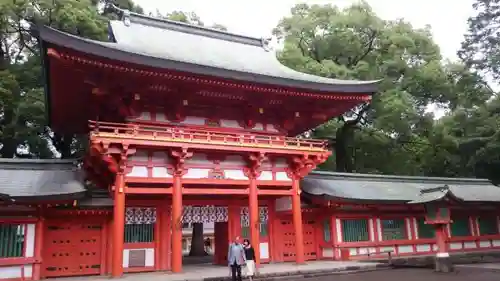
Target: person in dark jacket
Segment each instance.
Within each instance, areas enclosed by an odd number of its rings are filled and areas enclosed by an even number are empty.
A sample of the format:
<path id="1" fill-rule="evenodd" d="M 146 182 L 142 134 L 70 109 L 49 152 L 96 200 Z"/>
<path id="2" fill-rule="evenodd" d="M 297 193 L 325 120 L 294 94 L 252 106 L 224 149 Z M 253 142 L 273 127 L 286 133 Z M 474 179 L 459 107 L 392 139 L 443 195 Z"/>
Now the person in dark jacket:
<path id="1" fill-rule="evenodd" d="M 245 253 L 246 263 L 246 275 L 249 279 L 251 281 L 255 275 L 256 271 L 255 258 L 255 253 L 254 249 L 250 243 L 249 239 L 245 239 L 243 243 Z"/>

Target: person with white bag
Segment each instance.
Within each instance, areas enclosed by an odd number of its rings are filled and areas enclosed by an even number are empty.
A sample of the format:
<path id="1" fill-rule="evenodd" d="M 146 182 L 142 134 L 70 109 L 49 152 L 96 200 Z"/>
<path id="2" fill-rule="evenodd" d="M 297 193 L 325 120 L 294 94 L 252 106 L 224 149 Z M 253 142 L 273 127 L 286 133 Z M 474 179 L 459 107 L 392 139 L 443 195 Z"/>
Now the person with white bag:
<path id="1" fill-rule="evenodd" d="M 255 253 L 254 249 L 251 245 L 249 240 L 245 239 L 243 243 L 245 253 L 246 263 L 246 270 L 245 275 L 250 279 L 248 280 L 252 281 L 254 276 L 255 276 L 256 271 L 255 258 Z"/>

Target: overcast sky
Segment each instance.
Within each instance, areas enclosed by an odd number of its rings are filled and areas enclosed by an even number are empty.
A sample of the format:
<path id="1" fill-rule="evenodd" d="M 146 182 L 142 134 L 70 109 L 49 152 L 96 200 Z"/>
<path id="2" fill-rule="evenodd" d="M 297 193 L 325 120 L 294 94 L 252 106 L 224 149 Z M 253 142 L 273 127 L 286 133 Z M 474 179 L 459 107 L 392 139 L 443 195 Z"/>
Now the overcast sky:
<path id="1" fill-rule="evenodd" d="M 357 0 L 311 0 L 307 1 L 291 0 L 135 0 L 135 2 L 144 8 L 148 12 L 155 12 L 157 8 L 161 13 L 167 13 L 176 10 L 187 12 L 195 12 L 208 25 L 216 23 L 226 26 L 230 32 L 238 33 L 258 37 L 265 37 L 270 36 L 271 31 L 277 24 L 281 18 L 289 14 L 290 9 L 294 4 L 304 2 L 311 4 L 324 4 L 331 3 L 343 8 Z M 450 59 L 456 59 L 456 52 L 460 47 L 463 35 L 467 28 L 467 19 L 473 12 L 472 6 L 473 0 L 367 0 L 379 16 L 384 19 L 394 19 L 403 18 L 411 23 L 416 27 L 424 27 L 427 23 L 432 27 L 434 38 L 441 48 L 443 56 Z"/>

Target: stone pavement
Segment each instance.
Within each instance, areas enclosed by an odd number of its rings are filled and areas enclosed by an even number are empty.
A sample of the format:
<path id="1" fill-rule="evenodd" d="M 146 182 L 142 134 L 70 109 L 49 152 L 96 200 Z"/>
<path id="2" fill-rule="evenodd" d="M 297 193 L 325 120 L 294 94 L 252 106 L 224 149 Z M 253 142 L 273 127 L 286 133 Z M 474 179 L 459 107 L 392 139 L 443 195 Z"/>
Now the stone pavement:
<path id="1" fill-rule="evenodd" d="M 263 279 L 267 280 L 274 279 L 291 279 L 324 276 L 344 272 L 360 272 L 387 268 L 386 264 L 369 262 L 343 261 L 311 261 L 303 265 L 298 265 L 291 263 L 265 264 L 259 270 L 259 279 Z M 177 274 L 157 272 L 151 273 L 136 273 L 126 274 L 119 280 L 130 281 L 140 281 L 144 280 L 151 281 L 209 281 L 228 280 L 230 275 L 229 268 L 225 266 L 207 265 L 184 265 L 184 273 Z M 97 276 L 94 277 L 57 278 L 57 281 L 90 281 L 104 279 L 109 277 Z"/>

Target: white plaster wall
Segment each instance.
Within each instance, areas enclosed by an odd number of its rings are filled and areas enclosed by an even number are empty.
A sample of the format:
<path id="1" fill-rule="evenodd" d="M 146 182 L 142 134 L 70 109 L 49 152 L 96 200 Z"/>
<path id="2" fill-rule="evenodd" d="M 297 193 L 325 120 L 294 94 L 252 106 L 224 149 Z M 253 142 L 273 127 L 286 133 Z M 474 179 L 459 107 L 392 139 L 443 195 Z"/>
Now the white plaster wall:
<path id="1" fill-rule="evenodd" d="M 458 249 L 462 249 L 462 243 L 460 242 L 452 242 L 452 244 L 451 242 L 449 246 L 450 248 L 450 249 L 454 250 Z"/>
<path id="2" fill-rule="evenodd" d="M 241 170 L 225 169 L 227 170 L 224 170 L 224 174 L 226 178 L 226 179 L 241 180 L 246 180 L 249 178 L 244 174 L 245 173 Z"/>
<path id="3" fill-rule="evenodd" d="M 475 242 L 465 242 L 464 244 L 464 248 L 467 249 L 472 249 L 477 248 L 477 246 Z"/>
<path id="4" fill-rule="evenodd" d="M 343 239 L 341 228 L 341 221 L 340 219 L 336 219 L 336 233 L 338 241 L 338 242 L 342 242 L 342 237 Z"/>
<path id="5" fill-rule="evenodd" d="M 220 121 L 221 127 L 229 128 L 233 128 L 242 129 L 243 127 L 239 125 L 238 121 L 234 120 L 221 119 Z"/>
<path id="6" fill-rule="evenodd" d="M 182 177 L 188 179 L 193 179 L 208 178 L 210 171 L 210 169 L 196 168 L 191 168 L 189 169 L 188 169 L 186 174 Z"/>
<path id="7" fill-rule="evenodd" d="M 415 232 L 415 239 L 419 239 L 418 227 L 417 220 L 416 218 L 412 218 L 413 228 L 414 226 Z"/>
<path id="8" fill-rule="evenodd" d="M 205 122 L 207 118 L 202 117 L 188 116 L 184 120 L 180 122 L 181 124 L 196 125 L 205 125 Z"/>
<path id="9" fill-rule="evenodd" d="M 417 252 L 430 252 L 431 250 L 431 246 L 427 244 L 422 244 L 424 245 L 417 245 L 416 248 Z"/>
<path id="10" fill-rule="evenodd" d="M 276 180 L 283 181 L 291 181 L 291 179 L 286 172 L 276 172 Z"/>
<path id="11" fill-rule="evenodd" d="M 152 177 L 155 178 L 170 178 L 173 176 L 169 174 L 167 168 L 165 167 L 153 167 L 152 170 Z"/>
<path id="12" fill-rule="evenodd" d="M 411 229 L 411 224 L 412 218 L 405 218 L 405 223 L 407 235 L 408 239 L 411 240 L 413 239 Z"/>
<path id="13" fill-rule="evenodd" d="M 333 248 L 322 248 L 322 256 L 326 258 L 332 258 L 334 257 L 334 253 Z"/>
<path id="14" fill-rule="evenodd" d="M 20 266 L 12 266 L 0 267 L 0 280 L 5 279 L 15 278 L 19 278 L 23 277 L 22 272 L 24 268 L 24 276 L 27 277 L 32 277 L 32 265 L 22 265 Z"/>
<path id="15" fill-rule="evenodd" d="M 481 248 L 486 248 L 491 247 L 491 242 L 489 241 L 481 241 L 480 240 L 479 245 Z"/>
<path id="16" fill-rule="evenodd" d="M 259 177 L 258 176 L 258 180 L 273 180 L 273 175 L 272 171 L 262 171 Z"/>
<path id="17" fill-rule="evenodd" d="M 129 254 L 131 250 L 144 250 L 146 251 L 145 260 L 145 265 L 146 267 L 150 267 L 154 266 L 154 259 L 155 257 L 154 252 L 154 248 L 146 248 L 142 249 L 124 249 L 123 254 L 123 266 L 124 268 L 128 268 L 129 266 Z"/>
<path id="18" fill-rule="evenodd" d="M 25 249 L 25 257 L 32 257 L 34 256 L 35 238 L 35 224 L 27 224 L 27 231 L 25 239 L 26 246 Z"/>
<path id="19" fill-rule="evenodd" d="M 266 243 L 261 243 L 259 244 L 260 256 L 261 259 L 269 259 L 269 243 L 265 242 Z"/>
<path id="20" fill-rule="evenodd" d="M 373 219 L 369 219 L 369 228 L 371 237 L 371 241 L 382 241 L 382 235 L 380 219 L 378 218 L 374 221 Z M 377 228 L 378 232 L 378 237 L 375 237 L 374 232 L 375 227 Z"/>
<path id="21" fill-rule="evenodd" d="M 398 247 L 398 251 L 400 254 L 403 253 L 412 253 L 413 251 L 413 246 L 409 245 L 401 245 L 399 246 Z"/>
<path id="22" fill-rule="evenodd" d="M 131 177 L 148 177 L 148 171 L 146 166 L 133 166 L 131 170 L 126 176 Z"/>

